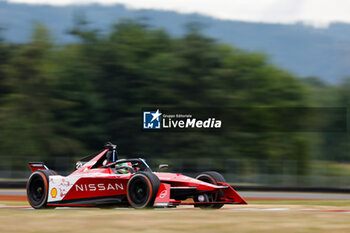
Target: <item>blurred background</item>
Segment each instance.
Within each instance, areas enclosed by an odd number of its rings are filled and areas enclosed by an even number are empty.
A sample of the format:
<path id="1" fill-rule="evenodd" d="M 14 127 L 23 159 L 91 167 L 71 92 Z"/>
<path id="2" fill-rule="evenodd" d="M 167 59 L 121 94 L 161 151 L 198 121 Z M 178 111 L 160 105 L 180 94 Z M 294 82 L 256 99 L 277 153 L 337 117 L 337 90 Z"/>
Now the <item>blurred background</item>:
<path id="1" fill-rule="evenodd" d="M 216 170 L 224 174 L 228 181 L 234 184 L 244 185 L 290 187 L 323 187 L 350 188 L 350 138 L 348 132 L 229 132 L 214 133 L 205 131 L 180 133 L 142 131 L 142 108 L 149 107 L 225 108 L 238 107 L 348 107 L 350 103 L 350 26 L 342 14 L 330 14 L 341 18 L 326 18 L 321 12 L 313 18 L 303 18 L 303 14 L 294 14 L 313 9 L 312 1 L 307 1 L 311 7 L 304 6 L 300 1 L 290 1 L 290 4 L 281 5 L 281 1 L 267 4 L 268 11 L 252 14 L 259 17 L 249 18 L 253 10 L 257 11 L 261 4 L 250 4 L 245 15 L 242 1 L 232 1 L 235 5 L 225 7 L 233 13 L 226 12 L 222 1 L 217 2 L 217 8 L 197 1 L 190 1 L 183 8 L 162 3 L 142 5 L 145 1 L 130 1 L 131 5 L 121 5 L 122 1 L 104 1 L 80 5 L 67 1 L 24 1 L 0 1 L 0 179 L 5 182 L 26 179 L 30 173 L 27 161 L 44 161 L 51 169 L 66 175 L 74 170 L 75 164 L 80 158 L 101 149 L 106 141 L 117 143 L 120 157 L 144 157 L 154 169 L 160 163 L 169 163 L 171 171 L 183 172 L 190 175 L 206 170 Z M 259 119 L 258 126 L 263 127 L 270 124 L 269 120 Z M 319 9 L 328 9 L 326 4 Z M 300 7 L 292 7 L 293 2 Z"/>

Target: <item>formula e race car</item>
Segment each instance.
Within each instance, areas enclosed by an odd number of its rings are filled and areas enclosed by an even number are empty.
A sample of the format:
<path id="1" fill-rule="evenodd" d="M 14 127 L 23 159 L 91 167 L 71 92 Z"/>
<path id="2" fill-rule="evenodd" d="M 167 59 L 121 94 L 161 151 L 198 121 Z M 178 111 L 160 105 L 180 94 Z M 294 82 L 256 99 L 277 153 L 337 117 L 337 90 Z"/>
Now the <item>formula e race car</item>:
<path id="1" fill-rule="evenodd" d="M 29 162 L 32 173 L 27 182 L 27 197 L 29 202 L 32 207 L 37 209 L 44 208 L 51 208 L 64 206 L 79 207 L 99 206 L 102 207 L 123 206 L 136 208 L 157 207 L 175 207 L 179 205 L 194 205 L 195 207 L 216 209 L 220 208 L 225 204 L 247 204 L 245 200 L 228 184 L 224 180 L 223 176 L 216 172 L 212 171 L 204 172 L 193 178 L 177 173 L 153 172 L 144 160 L 140 158 L 124 159 L 118 159 L 115 145 L 107 143 L 104 150 L 93 155 L 88 156 L 77 162 L 77 170 L 71 174 L 64 177 L 49 169 L 42 162 Z M 159 170 L 168 166 L 164 164 L 159 166 Z"/>

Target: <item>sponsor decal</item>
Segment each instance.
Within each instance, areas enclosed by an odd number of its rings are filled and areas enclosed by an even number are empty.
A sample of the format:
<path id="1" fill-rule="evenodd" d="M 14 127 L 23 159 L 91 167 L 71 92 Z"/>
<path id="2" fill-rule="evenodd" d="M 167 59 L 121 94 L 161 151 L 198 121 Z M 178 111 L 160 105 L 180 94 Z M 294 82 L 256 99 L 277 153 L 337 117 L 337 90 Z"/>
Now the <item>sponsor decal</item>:
<path id="1" fill-rule="evenodd" d="M 168 193 L 167 190 L 163 190 L 160 194 L 159 197 L 161 198 L 165 198 L 166 197 Z"/>
<path id="2" fill-rule="evenodd" d="M 221 128 L 221 121 L 214 118 L 209 118 L 206 120 L 205 121 L 196 119 L 197 118 L 189 118 L 185 120 L 174 120 L 170 118 L 166 119 L 163 119 L 163 128 Z"/>
<path id="3" fill-rule="evenodd" d="M 52 198 L 56 198 L 57 194 L 57 189 L 56 188 L 52 188 L 51 190 L 51 194 Z"/>
<path id="4" fill-rule="evenodd" d="M 199 119 L 190 114 L 162 114 L 158 108 L 156 111 L 143 111 L 143 129 L 217 129 L 222 127 L 222 121 L 212 117 L 201 119 Z"/>
<path id="5" fill-rule="evenodd" d="M 64 178 L 61 176 L 50 176 L 48 202 L 61 200 L 70 190 L 72 188 L 74 188 L 73 185 L 79 178 L 78 176 L 73 176 Z"/>
<path id="6" fill-rule="evenodd" d="M 161 117 L 162 113 L 159 112 L 159 108 L 157 111 L 149 111 L 143 112 L 143 128 L 146 129 L 160 129 L 161 127 Z"/>
<path id="7" fill-rule="evenodd" d="M 106 184 L 102 183 L 96 184 L 92 183 L 90 184 L 83 184 L 79 185 L 75 184 L 75 190 L 78 191 L 91 191 L 89 192 L 97 191 L 101 191 L 118 190 L 124 190 L 123 184 L 116 184 L 118 183 L 110 184 Z"/>

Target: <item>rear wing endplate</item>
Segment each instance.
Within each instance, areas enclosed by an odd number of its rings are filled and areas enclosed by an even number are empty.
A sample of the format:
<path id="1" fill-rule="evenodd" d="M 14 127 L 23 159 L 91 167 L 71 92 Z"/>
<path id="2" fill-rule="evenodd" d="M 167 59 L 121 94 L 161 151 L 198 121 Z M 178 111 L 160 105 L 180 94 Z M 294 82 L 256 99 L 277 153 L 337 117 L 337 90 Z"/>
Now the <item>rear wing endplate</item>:
<path id="1" fill-rule="evenodd" d="M 32 172 L 34 172 L 38 170 L 49 170 L 47 166 L 42 162 L 29 162 L 29 165 Z"/>

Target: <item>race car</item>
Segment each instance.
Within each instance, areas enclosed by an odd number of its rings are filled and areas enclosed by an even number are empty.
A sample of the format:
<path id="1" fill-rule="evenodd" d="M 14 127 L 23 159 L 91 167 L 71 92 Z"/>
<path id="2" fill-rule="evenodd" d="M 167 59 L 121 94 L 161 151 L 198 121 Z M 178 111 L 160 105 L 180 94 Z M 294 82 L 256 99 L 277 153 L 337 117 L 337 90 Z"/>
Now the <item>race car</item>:
<path id="1" fill-rule="evenodd" d="M 194 205 L 195 207 L 216 209 L 220 208 L 225 204 L 248 204 L 230 185 L 226 183 L 222 175 L 214 171 L 203 172 L 194 178 L 177 173 L 157 172 L 153 172 L 143 158 L 118 159 L 117 153 L 115 144 L 107 143 L 102 151 L 84 158 L 76 163 L 77 169 L 71 174 L 67 176 L 62 176 L 51 170 L 42 162 L 29 162 L 32 173 L 27 182 L 27 197 L 30 204 L 35 209 L 60 207 L 64 206 L 77 207 L 110 207 L 121 206 L 137 208 L 174 207 L 181 205 Z M 167 165 L 159 165 L 159 170 L 167 168 Z"/>

